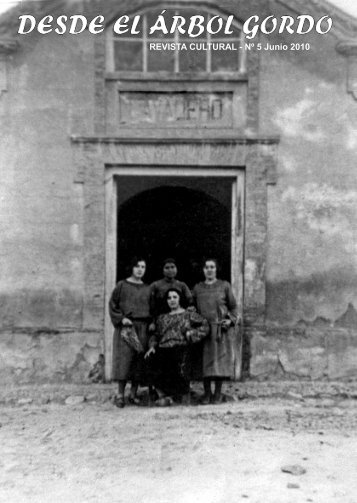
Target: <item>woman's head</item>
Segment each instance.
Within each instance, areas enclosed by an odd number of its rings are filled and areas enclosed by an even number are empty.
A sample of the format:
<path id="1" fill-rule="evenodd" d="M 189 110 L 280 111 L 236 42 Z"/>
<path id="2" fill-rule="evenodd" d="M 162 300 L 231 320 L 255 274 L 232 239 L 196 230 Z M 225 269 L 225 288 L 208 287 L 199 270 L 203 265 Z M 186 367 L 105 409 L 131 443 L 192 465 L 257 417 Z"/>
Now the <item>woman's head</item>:
<path id="1" fill-rule="evenodd" d="M 217 260 L 214 258 L 208 258 L 204 260 L 203 271 L 206 279 L 211 280 L 216 279 L 217 276 L 218 264 Z"/>
<path id="2" fill-rule="evenodd" d="M 142 279 L 146 271 L 146 260 L 142 257 L 133 257 L 133 258 L 130 263 L 130 274 L 136 279 Z"/>
<path id="3" fill-rule="evenodd" d="M 182 306 L 182 295 L 180 291 L 175 288 L 171 288 L 166 292 L 165 297 L 166 301 L 170 310 L 176 309 Z"/>
<path id="4" fill-rule="evenodd" d="M 177 274 L 177 267 L 175 259 L 171 258 L 168 258 L 164 260 L 163 265 L 163 274 L 165 278 L 171 279 L 175 278 Z"/>

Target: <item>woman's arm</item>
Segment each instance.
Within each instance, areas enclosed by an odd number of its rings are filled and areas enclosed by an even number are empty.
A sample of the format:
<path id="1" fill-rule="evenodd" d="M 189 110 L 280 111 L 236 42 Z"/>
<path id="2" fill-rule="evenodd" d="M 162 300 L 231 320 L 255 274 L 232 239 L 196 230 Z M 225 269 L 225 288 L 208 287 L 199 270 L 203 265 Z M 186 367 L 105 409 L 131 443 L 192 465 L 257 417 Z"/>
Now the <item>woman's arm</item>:
<path id="1" fill-rule="evenodd" d="M 161 339 L 163 334 L 162 335 L 163 327 L 163 317 L 166 315 L 160 315 L 157 319 L 155 326 L 155 330 L 152 334 L 149 339 L 149 345 L 150 349 L 151 347 L 155 348 L 157 346 Z"/>
<path id="2" fill-rule="evenodd" d="M 145 354 L 144 357 L 145 359 L 149 357 L 150 357 L 151 354 L 155 354 L 158 342 L 154 334 L 149 339 L 148 345 L 149 349 L 148 350 Z"/>
<path id="3" fill-rule="evenodd" d="M 154 331 L 150 337 L 149 336 L 148 346 L 149 348 L 144 357 L 144 358 L 148 358 L 151 354 L 155 354 L 160 338 L 160 332 L 159 334 L 160 326 L 161 326 L 160 319 L 160 315 L 159 317 L 156 324 L 154 324 Z"/>
<path id="4" fill-rule="evenodd" d="M 196 312 L 192 312 L 188 311 L 189 315 L 189 323 L 190 327 L 186 332 L 186 337 L 189 342 L 199 342 L 208 335 L 210 329 L 208 321 Z"/>
<path id="5" fill-rule="evenodd" d="M 109 303 L 109 312 L 111 320 L 115 328 L 119 327 L 124 317 L 124 315 L 119 306 L 120 306 L 120 299 L 122 287 L 122 282 L 120 281 L 115 288 L 112 293 Z"/>
<path id="6" fill-rule="evenodd" d="M 227 315 L 231 323 L 227 324 L 228 326 L 231 324 L 236 325 L 238 321 L 238 306 L 231 286 L 227 281 L 225 287 L 225 292 L 226 300 L 228 311 Z"/>

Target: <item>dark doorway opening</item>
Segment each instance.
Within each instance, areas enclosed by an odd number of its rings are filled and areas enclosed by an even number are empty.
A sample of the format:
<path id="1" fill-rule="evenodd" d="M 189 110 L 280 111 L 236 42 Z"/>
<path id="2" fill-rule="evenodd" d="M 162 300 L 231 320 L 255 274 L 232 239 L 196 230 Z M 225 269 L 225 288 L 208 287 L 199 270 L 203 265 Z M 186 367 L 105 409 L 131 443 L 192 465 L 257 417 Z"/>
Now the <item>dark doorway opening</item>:
<path id="1" fill-rule="evenodd" d="M 132 257 L 136 255 L 144 256 L 147 260 L 147 270 L 145 281 L 149 283 L 162 277 L 162 261 L 167 257 L 173 257 L 177 260 L 179 271 L 178 278 L 184 281 L 191 287 L 197 282 L 202 280 L 202 262 L 205 257 L 217 257 L 221 267 L 219 277 L 230 281 L 231 267 L 231 203 L 233 179 L 192 177 L 183 179 L 179 177 L 147 177 L 121 176 L 118 184 L 117 253 L 117 280 L 126 277 L 129 272 L 127 267 Z"/>

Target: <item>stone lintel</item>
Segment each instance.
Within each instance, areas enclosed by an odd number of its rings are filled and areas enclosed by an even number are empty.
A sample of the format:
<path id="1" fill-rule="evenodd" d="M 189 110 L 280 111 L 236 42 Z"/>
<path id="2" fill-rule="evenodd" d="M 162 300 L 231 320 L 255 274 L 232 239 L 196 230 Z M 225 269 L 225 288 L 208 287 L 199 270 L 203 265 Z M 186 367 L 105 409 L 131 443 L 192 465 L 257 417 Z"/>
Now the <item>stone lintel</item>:
<path id="1" fill-rule="evenodd" d="M 190 72 L 182 72 L 179 74 L 160 74 L 157 72 L 152 72 L 143 74 L 139 74 L 136 72 L 105 72 L 105 80 L 124 81 L 132 81 L 137 82 L 143 81 L 144 83 L 151 82 L 157 82 L 161 84 L 165 82 L 217 82 L 221 84 L 224 82 L 245 82 L 249 79 L 246 73 L 229 72 L 225 72 L 221 74 L 217 73 L 201 73 L 198 75 L 193 74 Z"/>
<path id="2" fill-rule="evenodd" d="M 163 137 L 134 136 L 120 136 L 111 137 L 105 136 L 71 136 L 71 141 L 74 143 L 88 143 L 121 144 L 125 143 L 129 144 L 134 143 L 156 144 L 154 143 L 165 144 L 233 144 L 250 145 L 254 144 L 269 145 L 278 144 L 281 139 L 277 136 L 263 136 L 245 137 L 229 136 L 225 135 L 221 137 L 219 135 L 203 137 L 204 136 L 192 137 L 191 131 L 191 137 Z"/>

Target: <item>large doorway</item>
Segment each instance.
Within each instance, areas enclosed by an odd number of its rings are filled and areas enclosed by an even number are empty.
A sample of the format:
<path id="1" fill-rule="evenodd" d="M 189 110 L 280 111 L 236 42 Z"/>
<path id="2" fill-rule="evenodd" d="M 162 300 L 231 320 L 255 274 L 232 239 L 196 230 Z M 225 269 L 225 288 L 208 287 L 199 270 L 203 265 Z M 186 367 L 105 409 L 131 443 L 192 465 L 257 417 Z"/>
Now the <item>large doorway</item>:
<path id="1" fill-rule="evenodd" d="M 142 255 L 147 259 L 148 267 L 145 279 L 147 283 L 162 277 L 162 260 L 171 256 L 177 260 L 179 267 L 178 277 L 191 287 L 197 282 L 202 280 L 202 262 L 205 257 L 216 257 L 221 267 L 219 277 L 231 282 L 238 304 L 239 312 L 242 316 L 243 308 L 244 218 L 244 170 L 239 168 L 175 167 L 166 167 L 108 166 L 106 173 L 106 256 L 106 279 L 105 286 L 107 303 L 117 280 L 127 277 L 130 272 L 127 268 L 132 256 Z M 108 310 L 105 310 L 105 346 L 106 376 L 110 379 L 111 371 L 113 330 Z M 240 359 L 237 363 L 236 376 L 240 375 Z"/>
<path id="2" fill-rule="evenodd" d="M 141 179 L 131 176 L 124 176 L 118 181 L 117 208 L 117 281 L 128 274 L 127 266 L 133 256 L 145 256 L 148 266 L 145 280 L 149 282 L 162 277 L 162 261 L 167 257 L 174 257 L 177 261 L 179 269 L 178 277 L 191 287 L 202 278 L 202 262 L 205 257 L 215 257 L 220 261 L 220 278 L 231 281 L 232 186 L 235 182 L 234 177 L 221 179 L 206 177 L 191 177 L 183 180 L 182 177 L 153 177 Z"/>

